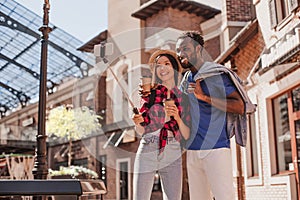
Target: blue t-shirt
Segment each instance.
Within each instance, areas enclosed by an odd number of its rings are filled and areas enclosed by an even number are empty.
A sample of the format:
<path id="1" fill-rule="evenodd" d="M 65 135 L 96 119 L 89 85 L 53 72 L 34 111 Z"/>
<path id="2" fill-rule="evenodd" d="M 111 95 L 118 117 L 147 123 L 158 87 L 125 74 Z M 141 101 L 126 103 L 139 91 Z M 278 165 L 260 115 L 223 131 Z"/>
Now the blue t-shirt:
<path id="1" fill-rule="evenodd" d="M 190 150 L 202 150 L 222 148 L 230 148 L 230 142 L 229 137 L 226 130 L 226 112 L 223 111 L 203 101 L 199 100 L 195 97 L 193 93 L 188 94 L 191 107 L 192 126 L 190 138 L 187 142 L 186 148 Z M 218 75 L 207 78 L 200 82 L 203 91 L 206 95 L 217 98 L 224 99 L 233 92 L 237 90 L 236 89 L 230 78 L 225 74 L 221 74 L 223 75 Z M 188 82 L 194 82 L 193 78 L 195 74 L 190 73 L 188 77 Z"/>

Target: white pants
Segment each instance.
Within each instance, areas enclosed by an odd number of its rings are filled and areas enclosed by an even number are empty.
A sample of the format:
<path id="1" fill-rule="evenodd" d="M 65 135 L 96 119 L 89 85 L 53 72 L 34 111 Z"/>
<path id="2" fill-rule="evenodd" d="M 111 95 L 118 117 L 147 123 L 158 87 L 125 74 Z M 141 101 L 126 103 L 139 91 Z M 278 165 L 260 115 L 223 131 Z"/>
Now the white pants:
<path id="1" fill-rule="evenodd" d="M 150 200 L 153 186 L 153 182 L 155 173 L 158 172 L 160 176 L 163 195 L 163 200 L 180 200 L 182 192 L 182 165 L 181 150 L 180 143 L 174 140 L 168 143 L 165 148 L 161 155 L 158 154 L 159 150 L 157 149 L 159 148 L 158 141 L 154 141 L 147 143 L 144 138 L 142 138 L 137 152 L 134 165 L 133 184 L 133 200 Z"/>
<path id="2" fill-rule="evenodd" d="M 209 200 L 213 199 L 213 197 L 217 200 L 235 200 L 235 194 L 233 182 L 231 153 L 229 148 L 218 148 L 220 149 L 206 150 L 187 150 L 187 167 L 189 188 L 190 200 Z"/>

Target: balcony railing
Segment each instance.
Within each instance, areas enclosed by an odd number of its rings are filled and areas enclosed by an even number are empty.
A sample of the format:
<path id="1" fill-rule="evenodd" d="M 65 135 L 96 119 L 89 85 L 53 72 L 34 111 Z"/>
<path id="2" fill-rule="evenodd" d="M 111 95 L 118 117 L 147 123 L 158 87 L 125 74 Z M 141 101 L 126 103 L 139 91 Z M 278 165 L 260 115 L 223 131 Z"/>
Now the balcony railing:
<path id="1" fill-rule="evenodd" d="M 300 28 L 296 28 L 294 33 L 290 33 L 286 34 L 284 38 L 280 40 L 274 45 L 270 48 L 270 52 L 266 54 L 262 55 L 262 68 L 267 67 L 279 64 L 285 60 L 286 58 L 290 57 L 292 53 L 300 47 Z"/>

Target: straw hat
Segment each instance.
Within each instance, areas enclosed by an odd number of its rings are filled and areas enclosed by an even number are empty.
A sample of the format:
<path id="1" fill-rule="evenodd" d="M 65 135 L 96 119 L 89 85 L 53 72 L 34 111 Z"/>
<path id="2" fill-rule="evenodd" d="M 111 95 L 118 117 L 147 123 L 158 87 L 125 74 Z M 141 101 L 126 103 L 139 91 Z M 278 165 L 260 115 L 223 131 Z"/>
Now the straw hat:
<path id="1" fill-rule="evenodd" d="M 150 66 L 151 71 L 153 71 L 153 64 L 155 64 L 156 60 L 156 59 L 159 55 L 166 54 L 170 55 L 175 58 L 175 59 L 177 62 L 179 68 L 178 71 L 179 72 L 181 73 L 182 71 L 182 69 L 180 61 L 179 61 L 175 51 L 166 49 L 162 50 L 157 50 L 154 52 L 152 54 L 149 59 L 149 62 L 148 63 Z"/>

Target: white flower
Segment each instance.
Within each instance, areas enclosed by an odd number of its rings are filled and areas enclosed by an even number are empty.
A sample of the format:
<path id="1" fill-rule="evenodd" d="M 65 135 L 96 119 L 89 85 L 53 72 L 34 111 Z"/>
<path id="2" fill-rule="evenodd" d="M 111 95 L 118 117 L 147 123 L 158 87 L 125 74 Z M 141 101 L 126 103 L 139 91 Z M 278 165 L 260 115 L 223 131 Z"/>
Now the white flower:
<path id="1" fill-rule="evenodd" d="M 92 133 L 93 131 L 97 131 L 101 126 L 98 120 L 101 119 L 101 116 L 95 114 L 95 112 L 86 107 L 82 107 L 73 109 L 65 106 L 61 106 L 55 108 L 50 111 L 46 125 L 46 131 L 48 135 L 54 135 L 60 137 L 67 137 L 68 140 L 75 139 L 79 139 Z"/>

